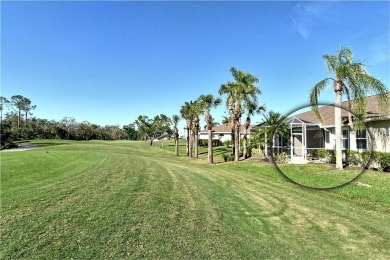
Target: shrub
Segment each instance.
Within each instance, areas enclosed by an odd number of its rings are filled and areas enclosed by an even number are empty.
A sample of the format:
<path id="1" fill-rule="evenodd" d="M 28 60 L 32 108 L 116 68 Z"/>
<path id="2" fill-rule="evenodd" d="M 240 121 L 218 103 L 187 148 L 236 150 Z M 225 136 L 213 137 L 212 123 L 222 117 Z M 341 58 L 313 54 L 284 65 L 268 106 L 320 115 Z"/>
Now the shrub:
<path id="1" fill-rule="evenodd" d="M 276 162 L 285 163 L 289 161 L 289 157 L 287 153 L 283 152 L 282 152 L 278 154 L 277 154 L 275 158 Z"/>
<path id="2" fill-rule="evenodd" d="M 390 153 L 380 152 L 373 152 L 372 159 L 372 161 L 374 161 L 379 171 L 388 171 L 390 167 Z"/>
<path id="3" fill-rule="evenodd" d="M 230 153 L 224 153 L 221 155 L 224 161 L 226 162 L 230 161 L 234 161 L 234 155 Z"/>
<path id="4" fill-rule="evenodd" d="M 362 154 L 357 151 L 349 150 L 346 153 L 346 158 L 347 162 L 350 166 L 361 167 L 363 165 L 363 161 Z"/>
<path id="5" fill-rule="evenodd" d="M 363 165 L 367 168 L 376 168 L 380 171 L 390 171 L 390 153 L 382 152 L 377 152 L 365 151 L 361 153 L 356 151 L 352 151 L 351 150 L 347 151 L 347 161 L 349 165 L 354 166 L 363 166 Z"/>
<path id="6" fill-rule="evenodd" d="M 252 148 L 251 151 L 251 155 L 254 157 L 258 158 L 262 160 L 266 158 L 263 150 L 261 149 Z"/>
<path id="7" fill-rule="evenodd" d="M 383 171 L 390 171 L 390 153 L 381 153 L 380 161 L 379 162 L 381 167 Z"/>
<path id="8" fill-rule="evenodd" d="M 230 140 L 226 140 L 224 143 L 224 144 L 227 148 L 232 145 L 232 141 Z"/>
<path id="9" fill-rule="evenodd" d="M 371 151 L 363 151 L 361 157 L 362 155 L 362 162 L 364 166 L 364 167 L 368 168 L 371 166 L 369 165 L 368 165 L 370 161 L 371 157 Z"/>
<path id="10" fill-rule="evenodd" d="M 327 152 L 327 161 L 330 163 L 334 163 L 336 162 L 335 151 L 333 150 L 326 150 Z"/>
<path id="11" fill-rule="evenodd" d="M 319 149 L 317 152 L 318 156 L 321 158 L 326 159 L 328 155 L 328 154 L 327 150 L 323 149 Z"/>

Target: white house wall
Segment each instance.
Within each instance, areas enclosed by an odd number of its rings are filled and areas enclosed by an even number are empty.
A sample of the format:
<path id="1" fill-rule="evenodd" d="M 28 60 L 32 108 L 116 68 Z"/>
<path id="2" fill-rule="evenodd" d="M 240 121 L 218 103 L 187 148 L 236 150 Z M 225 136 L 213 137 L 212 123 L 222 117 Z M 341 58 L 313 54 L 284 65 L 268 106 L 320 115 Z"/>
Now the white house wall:
<path id="1" fill-rule="evenodd" d="M 390 152 L 390 120 L 385 120 L 381 121 L 373 121 L 366 124 L 367 128 L 375 142 L 371 142 L 368 140 L 368 145 L 367 149 L 371 149 L 369 145 L 374 145 L 373 150 L 381 152 Z M 334 127 L 330 128 L 329 127 L 325 129 L 329 131 L 329 136 L 326 136 L 325 145 L 325 149 L 331 150 L 335 149 L 335 131 Z M 349 130 L 349 150 L 357 150 L 356 139 L 356 133 Z M 342 127 L 342 129 L 350 129 L 347 127 Z M 368 135 L 367 139 L 369 139 Z"/>
<path id="2" fill-rule="evenodd" d="M 213 133 L 213 140 L 219 140 L 223 143 L 228 140 L 231 140 L 231 133 L 222 133 L 224 135 L 221 137 L 219 137 L 219 134 L 222 134 L 220 133 Z M 202 132 L 201 132 L 199 136 L 199 139 L 202 140 L 208 140 L 208 133 Z M 244 137 L 244 133 L 241 133 L 240 131 L 240 138 L 242 138 Z M 250 138 L 250 133 L 247 134 L 248 138 Z"/>
<path id="3" fill-rule="evenodd" d="M 390 120 L 384 120 L 382 121 L 377 121 L 369 122 L 366 124 L 369 132 L 370 132 L 374 141 L 374 145 L 373 150 L 375 151 L 386 152 L 390 152 Z"/>
<path id="4" fill-rule="evenodd" d="M 335 133 L 334 128 L 326 128 L 325 133 L 326 137 L 325 144 L 325 149 L 331 150 L 335 149 Z"/>

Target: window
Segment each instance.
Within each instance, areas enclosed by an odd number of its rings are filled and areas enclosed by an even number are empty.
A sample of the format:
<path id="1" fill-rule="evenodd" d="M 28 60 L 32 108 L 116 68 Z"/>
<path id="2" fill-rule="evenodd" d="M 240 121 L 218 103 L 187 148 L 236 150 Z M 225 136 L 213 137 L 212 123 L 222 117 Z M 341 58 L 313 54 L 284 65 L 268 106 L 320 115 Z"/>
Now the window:
<path id="1" fill-rule="evenodd" d="M 349 149 L 349 137 L 348 130 L 342 130 L 342 149 Z"/>
<path id="2" fill-rule="evenodd" d="M 356 133 L 356 139 L 357 149 L 360 150 L 366 150 L 367 148 L 367 134 L 365 129 L 361 131 L 358 130 Z"/>
<path id="3" fill-rule="evenodd" d="M 330 132 L 329 131 L 325 131 L 325 141 L 328 145 L 330 142 Z"/>

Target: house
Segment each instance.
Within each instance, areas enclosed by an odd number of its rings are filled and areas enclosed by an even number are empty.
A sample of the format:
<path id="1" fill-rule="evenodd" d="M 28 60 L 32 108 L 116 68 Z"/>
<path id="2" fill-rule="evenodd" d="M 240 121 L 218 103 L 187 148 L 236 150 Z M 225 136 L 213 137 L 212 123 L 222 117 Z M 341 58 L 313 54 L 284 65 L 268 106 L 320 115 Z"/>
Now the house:
<path id="1" fill-rule="evenodd" d="M 212 129 L 213 140 L 220 140 L 221 144 L 228 140 L 232 140 L 232 124 L 230 123 L 228 124 L 224 124 L 216 126 L 215 125 Z M 200 130 L 199 140 L 208 140 L 208 130 L 202 130 L 201 132 Z M 243 125 L 241 125 L 240 128 L 240 138 L 244 138 L 245 130 Z M 250 138 L 252 130 L 255 125 L 250 125 L 248 129 L 247 137 Z"/>
<path id="2" fill-rule="evenodd" d="M 335 150 L 335 122 L 334 117 L 335 110 L 333 105 L 319 107 L 319 111 L 323 119 L 322 123 L 311 110 L 306 112 L 289 117 L 286 123 L 290 125 L 291 130 L 289 140 L 277 136 L 274 141 L 274 149 L 289 153 L 291 160 L 307 160 L 309 156 L 319 149 L 324 149 Z M 384 152 L 390 152 L 390 114 L 388 110 L 385 114 L 380 112 L 376 96 L 369 96 L 367 99 L 367 113 L 365 122 L 366 128 L 360 131 L 354 130 L 349 127 L 348 102 L 342 102 L 342 148 L 344 151 L 348 150 L 361 151 L 370 150 Z"/>

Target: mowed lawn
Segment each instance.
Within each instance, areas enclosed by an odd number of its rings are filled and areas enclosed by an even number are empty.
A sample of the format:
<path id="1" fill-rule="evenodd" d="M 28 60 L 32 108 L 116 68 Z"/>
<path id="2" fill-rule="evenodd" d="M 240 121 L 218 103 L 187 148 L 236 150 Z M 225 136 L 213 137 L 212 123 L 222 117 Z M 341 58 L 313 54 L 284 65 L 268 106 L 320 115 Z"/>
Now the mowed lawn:
<path id="1" fill-rule="evenodd" d="M 23 152 L 1 153 L 1 258 L 94 258 L 210 258 L 280 258 L 287 259 L 342 258 L 355 259 L 359 258 L 384 259 L 390 256 L 390 174 L 368 171 L 350 184 L 335 189 L 319 190 L 302 187 L 291 182 L 270 164 L 260 163 L 252 161 L 221 163 L 220 155 L 216 156 L 217 164 L 208 166 L 205 152 L 201 150 L 201 159 L 193 159 L 183 156 L 184 146 L 179 157 L 173 155 L 172 143 L 157 143 L 151 148 L 148 142 L 112 141 L 67 142 L 39 141 L 39 148 Z"/>

